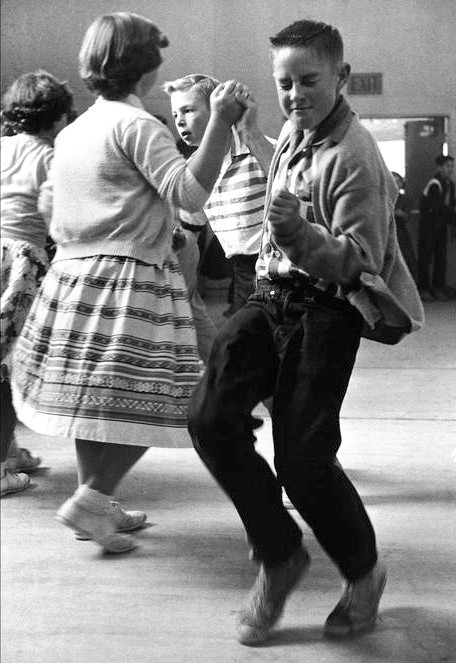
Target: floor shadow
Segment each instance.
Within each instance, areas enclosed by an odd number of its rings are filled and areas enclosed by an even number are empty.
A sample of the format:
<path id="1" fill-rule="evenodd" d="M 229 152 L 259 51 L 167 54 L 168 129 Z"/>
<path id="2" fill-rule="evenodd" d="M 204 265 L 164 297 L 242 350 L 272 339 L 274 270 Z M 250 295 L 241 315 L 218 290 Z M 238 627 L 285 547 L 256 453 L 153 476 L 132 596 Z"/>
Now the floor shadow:
<path id="1" fill-rule="evenodd" d="M 390 661 L 397 663 L 454 663 L 456 652 L 456 609 L 440 610 L 404 606 L 383 611 L 380 615 L 376 626 L 371 632 L 342 640 L 329 639 L 324 636 L 323 627 L 319 628 L 314 626 L 294 628 L 280 628 L 273 632 L 268 647 L 283 645 L 296 645 L 324 643 L 326 650 L 339 651 L 341 660 L 362 660 L 371 663 Z"/>

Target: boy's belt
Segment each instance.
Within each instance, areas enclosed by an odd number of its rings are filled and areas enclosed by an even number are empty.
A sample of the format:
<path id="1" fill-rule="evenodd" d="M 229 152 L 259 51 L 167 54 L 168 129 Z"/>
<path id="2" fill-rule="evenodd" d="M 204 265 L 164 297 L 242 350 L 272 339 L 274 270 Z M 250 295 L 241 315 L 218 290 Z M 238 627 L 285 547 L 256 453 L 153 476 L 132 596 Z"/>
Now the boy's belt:
<path id="1" fill-rule="evenodd" d="M 309 301 L 341 310 L 345 310 L 352 308 L 348 301 L 335 296 L 335 292 L 338 288 L 332 283 L 325 292 L 313 285 L 310 278 L 306 278 L 304 275 L 297 278 L 283 278 L 272 281 L 268 279 L 261 279 L 257 281 L 255 293 L 269 296 L 273 300 L 287 299 L 296 303 Z"/>

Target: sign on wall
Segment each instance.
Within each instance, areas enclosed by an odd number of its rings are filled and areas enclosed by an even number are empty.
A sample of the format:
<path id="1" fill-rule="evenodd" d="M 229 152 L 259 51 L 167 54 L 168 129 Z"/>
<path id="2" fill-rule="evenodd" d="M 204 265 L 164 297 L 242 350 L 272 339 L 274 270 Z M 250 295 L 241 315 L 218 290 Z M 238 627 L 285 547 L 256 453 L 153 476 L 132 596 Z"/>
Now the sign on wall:
<path id="1" fill-rule="evenodd" d="M 347 89 L 348 94 L 355 95 L 377 95 L 382 94 L 382 73 L 351 73 L 349 77 Z"/>

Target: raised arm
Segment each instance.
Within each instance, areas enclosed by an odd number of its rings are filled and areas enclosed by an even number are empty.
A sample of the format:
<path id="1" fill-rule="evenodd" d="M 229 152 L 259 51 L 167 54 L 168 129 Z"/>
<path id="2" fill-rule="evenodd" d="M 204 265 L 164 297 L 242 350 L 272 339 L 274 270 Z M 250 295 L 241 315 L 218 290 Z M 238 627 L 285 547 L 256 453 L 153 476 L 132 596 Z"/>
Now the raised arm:
<path id="1" fill-rule="evenodd" d="M 187 167 L 206 191 L 211 192 L 215 183 L 230 142 L 230 130 L 232 125 L 239 120 L 246 106 L 246 102 L 243 92 L 243 85 L 233 80 L 219 84 L 210 96 L 211 113 L 210 118 L 200 145 L 193 155 Z"/>
<path id="2" fill-rule="evenodd" d="M 266 137 L 261 131 L 258 126 L 258 111 L 257 102 L 250 91 L 244 96 L 245 110 L 242 116 L 236 124 L 236 128 L 240 136 L 242 141 L 246 144 L 253 156 L 257 159 L 266 175 L 268 174 L 275 147 L 275 141 Z"/>

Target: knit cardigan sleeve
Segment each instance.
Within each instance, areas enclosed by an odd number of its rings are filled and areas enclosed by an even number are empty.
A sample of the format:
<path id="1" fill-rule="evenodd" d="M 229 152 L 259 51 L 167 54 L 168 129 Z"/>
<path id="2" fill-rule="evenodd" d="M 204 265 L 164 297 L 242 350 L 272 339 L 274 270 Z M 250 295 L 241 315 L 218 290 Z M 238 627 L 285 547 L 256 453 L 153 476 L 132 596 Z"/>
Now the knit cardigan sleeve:
<path id="1" fill-rule="evenodd" d="M 186 161 L 177 149 L 173 136 L 169 129 L 151 117 L 140 117 L 124 128 L 120 126 L 119 144 L 147 181 L 154 186 L 159 196 L 172 204 L 189 212 L 195 212 L 201 209 L 210 194 L 200 184 L 188 167 Z"/>

